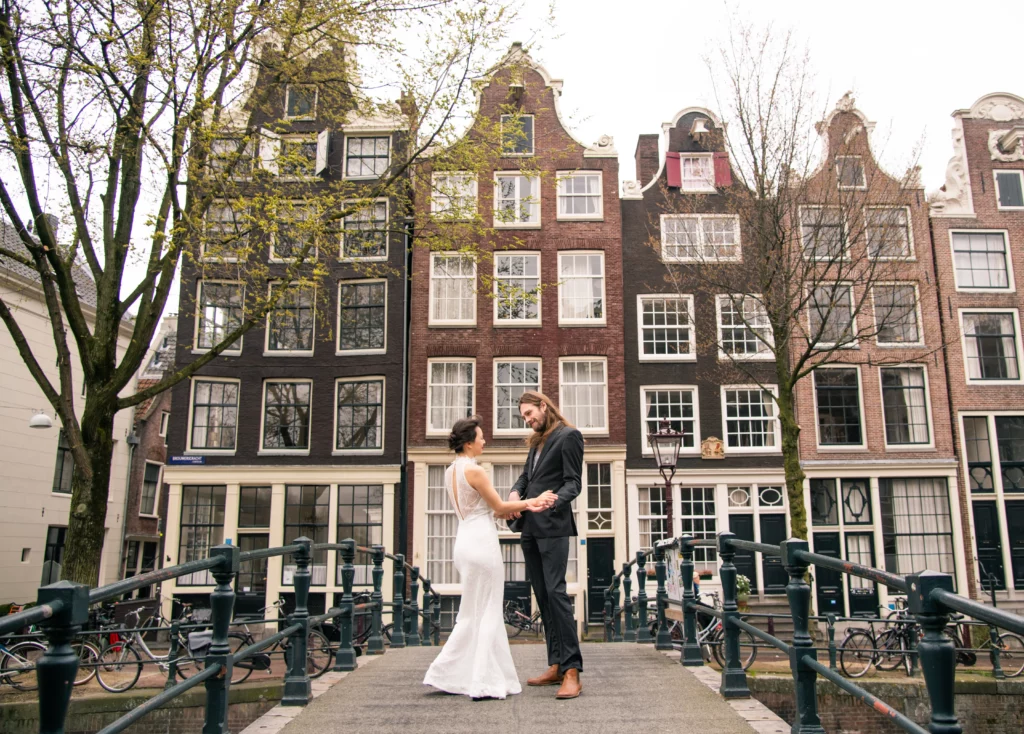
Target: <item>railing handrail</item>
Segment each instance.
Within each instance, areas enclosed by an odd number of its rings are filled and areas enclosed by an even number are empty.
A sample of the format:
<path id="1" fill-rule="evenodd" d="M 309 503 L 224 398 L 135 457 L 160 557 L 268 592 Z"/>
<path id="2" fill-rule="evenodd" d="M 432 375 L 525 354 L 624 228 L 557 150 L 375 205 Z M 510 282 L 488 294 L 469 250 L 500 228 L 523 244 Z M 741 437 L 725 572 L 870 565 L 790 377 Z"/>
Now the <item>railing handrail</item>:
<path id="1" fill-rule="evenodd" d="M 52 617 L 64 609 L 64 603 L 58 600 L 48 604 L 41 604 L 16 613 L 0 617 L 0 636 L 6 636 L 9 632 L 40 623 Z"/>

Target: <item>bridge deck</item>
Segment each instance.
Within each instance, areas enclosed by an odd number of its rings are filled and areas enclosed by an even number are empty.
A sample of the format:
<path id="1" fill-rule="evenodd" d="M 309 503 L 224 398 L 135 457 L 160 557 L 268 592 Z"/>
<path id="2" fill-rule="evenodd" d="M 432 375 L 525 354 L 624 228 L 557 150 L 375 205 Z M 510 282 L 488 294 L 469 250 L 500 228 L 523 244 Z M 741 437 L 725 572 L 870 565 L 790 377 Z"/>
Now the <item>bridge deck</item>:
<path id="1" fill-rule="evenodd" d="M 633 644 L 583 644 L 583 694 L 576 700 L 556 701 L 554 687 L 528 688 L 524 680 L 546 668 L 544 645 L 513 645 L 512 654 L 524 688 L 522 693 L 505 700 L 472 701 L 466 697 L 443 694 L 421 684 L 426 669 L 438 652 L 437 648 L 422 647 L 393 650 L 356 670 L 314 700 L 282 729 L 283 734 L 339 734 L 361 729 L 386 734 L 425 731 L 480 734 L 514 732 L 533 734 L 556 729 L 561 734 L 610 731 L 743 734 L 755 732 L 728 703 L 698 680 L 690 671 L 651 647 Z"/>

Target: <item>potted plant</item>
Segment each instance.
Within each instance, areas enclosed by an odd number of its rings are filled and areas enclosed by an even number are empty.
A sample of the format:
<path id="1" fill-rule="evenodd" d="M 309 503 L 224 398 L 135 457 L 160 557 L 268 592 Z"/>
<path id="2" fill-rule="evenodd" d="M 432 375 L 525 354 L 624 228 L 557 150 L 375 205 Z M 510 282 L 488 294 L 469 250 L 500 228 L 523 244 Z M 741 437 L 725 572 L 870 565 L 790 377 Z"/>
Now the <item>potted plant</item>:
<path id="1" fill-rule="evenodd" d="M 737 577 L 737 600 L 738 606 L 742 609 L 747 609 L 751 588 L 751 587 L 749 578 L 742 574 L 738 574 Z"/>

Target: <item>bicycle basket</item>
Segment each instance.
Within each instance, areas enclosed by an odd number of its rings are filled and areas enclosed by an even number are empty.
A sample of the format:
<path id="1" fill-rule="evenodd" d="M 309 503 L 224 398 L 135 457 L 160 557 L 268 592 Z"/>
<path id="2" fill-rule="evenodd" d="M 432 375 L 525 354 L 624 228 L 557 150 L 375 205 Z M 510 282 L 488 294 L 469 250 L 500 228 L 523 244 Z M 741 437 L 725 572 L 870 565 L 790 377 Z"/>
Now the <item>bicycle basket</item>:
<path id="1" fill-rule="evenodd" d="M 212 617 L 212 609 L 206 608 L 202 608 L 198 609 L 194 609 L 192 614 L 193 618 L 196 623 L 207 623 L 211 621 Z"/>
<path id="2" fill-rule="evenodd" d="M 212 644 L 213 631 L 207 631 L 191 632 L 188 636 L 188 647 L 191 654 L 204 653 L 209 649 Z"/>

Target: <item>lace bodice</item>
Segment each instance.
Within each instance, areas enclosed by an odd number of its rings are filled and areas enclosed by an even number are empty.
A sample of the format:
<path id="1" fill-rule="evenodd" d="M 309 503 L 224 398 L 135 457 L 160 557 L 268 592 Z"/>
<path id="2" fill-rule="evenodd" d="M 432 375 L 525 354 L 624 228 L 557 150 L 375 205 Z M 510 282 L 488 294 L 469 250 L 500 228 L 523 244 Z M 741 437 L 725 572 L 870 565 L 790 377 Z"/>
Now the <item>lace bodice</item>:
<path id="1" fill-rule="evenodd" d="M 477 464 L 473 458 L 460 456 L 447 469 L 445 475 L 445 483 L 449 498 L 461 522 L 482 515 L 488 515 L 492 512 L 484 499 L 467 481 L 465 475 L 465 469 L 469 464 Z M 457 497 L 454 491 L 457 486 Z"/>

